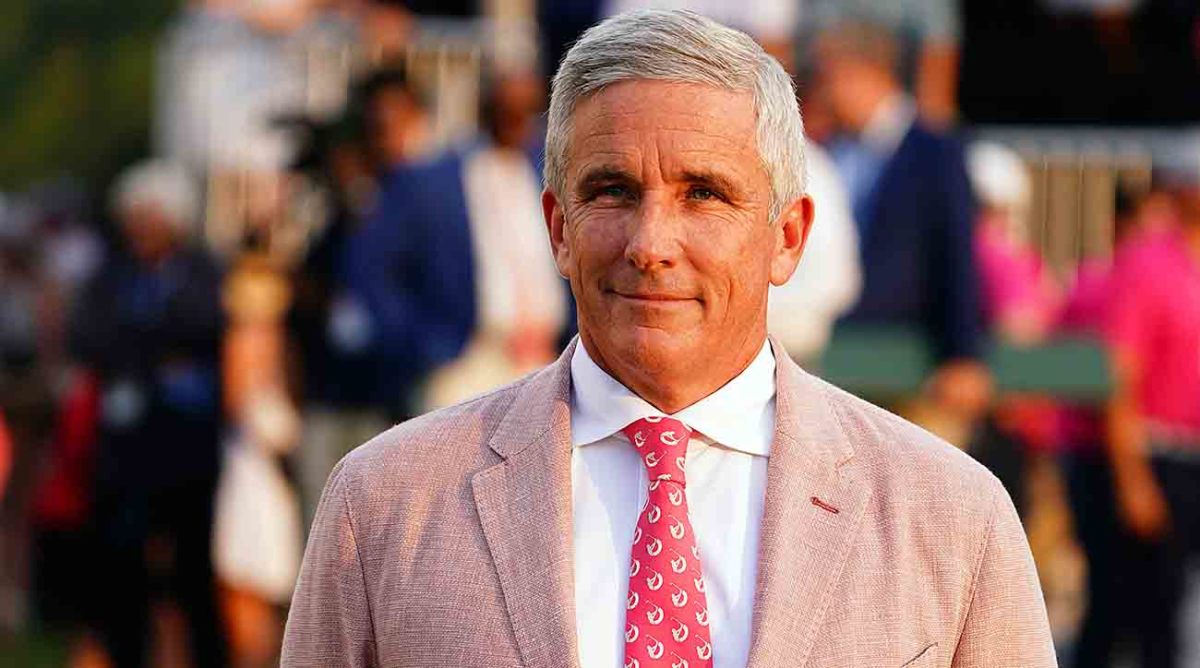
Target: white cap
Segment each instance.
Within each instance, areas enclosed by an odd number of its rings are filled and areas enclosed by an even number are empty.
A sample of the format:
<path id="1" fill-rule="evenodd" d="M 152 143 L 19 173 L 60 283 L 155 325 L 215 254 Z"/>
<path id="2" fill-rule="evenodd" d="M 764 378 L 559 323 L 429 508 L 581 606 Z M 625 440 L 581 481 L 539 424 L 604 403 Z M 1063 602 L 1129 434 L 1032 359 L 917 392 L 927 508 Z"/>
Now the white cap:
<path id="1" fill-rule="evenodd" d="M 1031 177 L 1024 161 L 1015 151 L 1001 144 L 990 141 L 977 141 L 970 146 L 967 155 L 969 175 L 976 194 L 984 205 L 1013 212 L 1025 212 L 1031 204 L 1032 190 Z"/>
<path id="2" fill-rule="evenodd" d="M 123 172 L 112 188 L 110 203 L 112 212 L 116 215 L 133 206 L 150 204 L 158 208 L 167 218 L 180 236 L 189 236 L 194 233 L 200 205 L 200 196 L 197 186 L 189 172 L 180 164 L 164 160 L 155 159 L 133 165 Z"/>

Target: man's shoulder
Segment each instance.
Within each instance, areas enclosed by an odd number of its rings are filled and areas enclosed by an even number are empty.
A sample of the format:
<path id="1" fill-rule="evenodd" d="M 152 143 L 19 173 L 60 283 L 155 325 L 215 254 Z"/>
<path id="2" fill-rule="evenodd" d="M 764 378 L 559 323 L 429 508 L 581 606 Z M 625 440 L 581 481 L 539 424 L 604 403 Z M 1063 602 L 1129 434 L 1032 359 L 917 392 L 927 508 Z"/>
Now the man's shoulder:
<path id="1" fill-rule="evenodd" d="M 905 419 L 824 381 L 818 381 L 824 388 L 830 408 L 854 451 L 853 459 L 865 472 L 876 493 L 922 512 L 944 507 L 979 518 L 991 516 L 998 502 L 1008 501 L 1008 494 L 998 479 L 981 464 L 959 448 Z"/>
<path id="2" fill-rule="evenodd" d="M 527 377 L 470 400 L 416 417 L 394 426 L 353 450 L 339 463 L 334 475 L 345 478 L 347 487 L 356 490 L 387 488 L 394 490 L 432 488 L 438 485 L 463 484 L 475 473 L 499 462 L 500 458 L 489 446 L 491 438 L 523 387 L 531 378 Z"/>
<path id="3" fill-rule="evenodd" d="M 912 125 L 906 138 L 911 146 L 926 152 L 935 153 L 955 152 L 961 155 L 963 151 L 963 142 L 961 136 L 955 132 L 932 126 L 920 119 L 916 119 Z"/>

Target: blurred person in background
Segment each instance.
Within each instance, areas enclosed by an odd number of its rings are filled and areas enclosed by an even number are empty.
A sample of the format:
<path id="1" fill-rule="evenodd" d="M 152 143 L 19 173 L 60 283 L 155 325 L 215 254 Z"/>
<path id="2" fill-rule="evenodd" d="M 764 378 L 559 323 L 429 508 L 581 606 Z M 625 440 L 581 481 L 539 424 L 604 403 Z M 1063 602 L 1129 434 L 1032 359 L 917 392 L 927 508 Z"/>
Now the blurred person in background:
<path id="1" fill-rule="evenodd" d="M 1 412 L 0 414 L 0 497 L 2 497 L 7 486 L 9 476 L 11 468 L 12 448 L 11 438 L 5 421 Z"/>
<path id="2" fill-rule="evenodd" d="M 367 306 L 372 334 L 385 358 L 384 372 L 389 379 L 392 405 L 401 413 L 424 412 L 508 382 L 554 358 L 561 329 L 568 323 L 566 285 L 557 274 L 548 254 L 540 210 L 541 181 L 537 168 L 540 145 L 538 115 L 543 104 L 542 82 L 533 72 L 505 70 L 488 74 L 481 100 L 485 135 L 474 146 L 453 149 L 395 172 L 387 179 L 372 217 L 348 243 L 345 266 L 351 291 Z"/>
<path id="3" fill-rule="evenodd" d="M 983 324 L 993 339 L 1015 346 L 1032 346 L 1044 341 L 1054 328 L 1059 306 L 1058 288 L 1038 252 L 1028 240 L 1028 216 L 1032 195 L 1032 180 L 1021 156 L 999 143 L 981 140 L 971 144 L 966 156 L 971 185 L 980 205 L 973 233 L 973 254 L 978 271 Z M 1002 396 L 974 432 L 968 451 L 997 475 L 1008 489 L 1024 519 L 1033 511 L 1032 477 L 1058 479 L 1051 459 L 1033 455 L 1054 448 L 1056 408 L 1047 398 L 1026 396 Z"/>
<path id="4" fill-rule="evenodd" d="M 101 398 L 95 471 L 95 518 L 100 544 L 97 554 L 97 624 L 115 666 L 148 666 L 152 603 L 162 584 L 172 593 L 186 617 L 193 664 L 198 667 L 225 665 L 225 643 L 218 620 L 211 559 L 213 495 L 218 475 L 221 416 L 219 356 L 223 319 L 219 295 L 221 275 L 207 255 L 190 243 L 196 232 L 200 193 L 186 171 L 175 163 L 151 161 L 133 166 L 121 175 L 112 190 L 112 213 L 118 221 L 125 247 L 110 254 L 83 297 L 71 325 L 71 348 L 78 361 L 96 374 Z"/>
<path id="5" fill-rule="evenodd" d="M 394 382 L 383 369 L 365 305 L 349 289 L 344 258 L 347 243 L 376 208 L 381 190 L 413 161 L 425 155 L 431 143 L 429 115 L 402 68 L 393 64 L 371 71 L 350 91 L 350 104 L 339 119 L 304 118 L 287 120 L 297 135 L 307 137 L 291 166 L 287 181 L 305 183 L 320 196 L 323 221 L 316 226 L 290 273 L 290 309 L 287 315 L 288 345 L 288 362 L 298 362 L 299 378 L 289 378 L 288 387 L 303 404 L 303 429 L 297 431 L 298 457 L 284 459 L 283 470 L 299 484 L 301 506 L 310 520 L 323 485 L 335 463 L 354 446 L 386 427 L 398 409 Z M 219 509 L 228 508 L 229 521 L 218 520 L 218 556 L 224 549 L 229 558 L 218 558 L 218 573 L 231 590 L 256 594 L 257 601 L 243 595 L 226 611 L 231 621 L 240 618 L 231 637 L 236 654 L 255 664 L 278 646 L 275 612 L 261 603 L 287 602 L 300 556 L 291 559 L 293 538 L 278 525 L 290 524 L 288 480 L 280 480 L 279 447 L 263 456 L 261 443 L 281 439 L 260 437 L 259 419 L 241 420 L 243 427 L 227 452 L 241 473 L 231 475 Z M 364 45 L 372 60 L 395 58 L 408 34 L 381 34 L 411 20 L 402 3 L 347 3 L 364 24 Z M 269 374 L 284 371 L 280 355 L 259 353 L 265 340 L 253 344 L 251 330 L 282 334 L 282 327 L 262 327 L 264 318 L 253 315 L 229 335 L 246 341 L 243 357 L 272 360 Z M 263 545 L 270 540 L 281 546 L 255 565 L 255 550 L 242 547 L 247 543 Z M 269 531 L 255 531 L 237 504 L 249 505 Z M 268 522 L 263 506 L 273 506 L 276 519 Z M 271 389 L 277 398 L 283 382 L 273 382 Z M 257 271 L 258 283 L 266 285 L 266 272 Z M 258 487 L 257 496 L 243 492 L 244 487 Z M 296 523 L 302 533 L 308 523 L 303 517 Z M 240 290 L 247 297 L 262 290 Z M 255 476 L 259 482 L 241 484 Z"/>
<path id="6" fill-rule="evenodd" d="M 287 326 L 294 337 L 302 376 L 299 395 L 304 409 L 304 429 L 298 455 L 300 488 L 305 512 L 304 527 L 310 523 L 323 484 L 335 462 L 353 447 L 387 426 L 389 418 L 376 384 L 379 360 L 371 338 L 369 316 L 363 304 L 348 291 L 341 260 L 348 240 L 364 223 L 378 196 L 379 176 L 367 151 L 366 137 L 359 119 L 349 117 L 325 128 L 315 129 L 295 168 L 312 178 L 327 195 L 329 206 L 327 221 L 314 238 L 298 267 L 292 273 L 294 299 Z M 362 100 L 351 108 L 357 113 Z"/>
<path id="7" fill-rule="evenodd" d="M 1161 172 L 1178 210 L 1179 224 L 1159 232 L 1132 236 L 1117 254 L 1106 292 L 1109 301 L 1105 334 L 1113 356 L 1118 386 L 1108 412 L 1107 438 L 1118 532 L 1108 537 L 1119 571 L 1109 571 L 1117 585 L 1099 591 L 1113 596 L 1093 602 L 1102 616 L 1106 609 L 1127 614 L 1142 667 L 1179 667 L 1183 628 L 1181 610 L 1188 583 L 1187 568 L 1200 542 L 1200 393 L 1200 176 L 1194 168 Z M 1108 665 L 1118 638 L 1110 619 L 1090 617 L 1078 665 Z"/>
<path id="8" fill-rule="evenodd" d="M 55 357 L 61 343 L 61 302 L 58 289 L 48 271 L 41 245 L 41 210 L 34 199 L 24 195 L 0 196 L 0 413 L 6 419 L 10 441 L 9 483 L 0 498 L 0 626 L 17 626 L 25 615 L 30 540 L 29 511 L 37 470 L 52 434 L 55 405 L 55 372 L 44 362 Z"/>
<path id="9" fill-rule="evenodd" d="M 392 177 L 392 173 L 409 163 L 426 156 L 432 143 L 429 113 L 418 94 L 410 84 L 402 68 L 386 67 L 377 70 L 368 75 L 358 89 L 365 131 L 365 149 L 377 178 L 382 182 Z M 344 170 L 353 170 L 353 174 L 344 171 L 348 188 L 353 186 L 358 170 L 343 161 L 336 166 Z"/>
<path id="10" fill-rule="evenodd" d="M 955 0 L 798 0 L 800 31 L 806 42 L 817 39 L 821 33 L 840 24 L 862 21 L 884 27 L 898 40 L 897 75 L 906 88 L 913 91 L 915 108 L 924 121 L 935 126 L 944 126 L 955 122 L 959 113 L 957 100 L 960 44 L 962 36 L 962 21 L 959 2 Z"/>
<path id="11" fill-rule="evenodd" d="M 809 142 L 805 147 L 808 176 L 807 190 L 818 203 L 812 228 L 807 241 L 805 256 L 788 282 L 771 288 L 768 311 L 769 330 L 803 366 L 814 368 L 830 339 L 835 323 L 856 304 L 862 287 L 862 268 L 860 264 L 858 230 L 852 215 L 849 197 L 839 173 L 826 152 L 817 144 Z"/>
<path id="12" fill-rule="evenodd" d="M 37 473 L 32 508 L 33 546 L 30 573 L 30 588 L 33 600 L 32 615 L 41 629 L 64 633 L 69 641 L 69 666 L 88 666 L 89 657 L 105 656 L 96 635 L 96 593 L 101 585 L 88 569 L 80 568 L 80 555 L 96 555 L 98 547 L 94 503 L 95 452 L 100 409 L 99 387 L 95 375 L 84 369 L 74 368 L 67 374 L 65 386 L 60 394 L 54 433 L 49 445 L 47 455 Z"/>
<path id="13" fill-rule="evenodd" d="M 305 427 L 299 455 L 299 478 L 307 521 L 312 518 L 321 489 L 335 463 L 351 449 L 401 415 L 403 386 L 388 370 L 365 298 L 352 288 L 348 245 L 375 219 L 400 222 L 405 214 L 404 200 L 386 198 L 386 193 L 401 187 L 411 163 L 424 157 L 430 144 L 428 112 L 402 70 L 391 66 L 373 70 L 356 87 L 352 104 L 343 119 L 312 136 L 312 144 L 300 159 L 299 168 L 310 172 L 321 183 L 330 197 L 330 218 L 309 250 L 295 275 L 295 305 L 289 317 L 302 356 Z"/>
<path id="14" fill-rule="evenodd" d="M 231 664 L 244 668 L 270 665 L 275 661 L 282 627 L 282 608 L 290 598 L 301 556 L 303 536 L 300 500 L 289 478 L 288 454 L 294 450 L 300 438 L 300 420 L 289 393 L 286 353 L 288 344 L 283 318 L 290 305 L 291 291 L 285 275 L 262 253 L 248 248 L 225 277 L 221 295 L 227 324 L 223 337 L 223 396 L 227 418 L 219 484 L 216 489 L 213 535 L 214 570 L 220 585 L 222 618 L 226 621 Z"/>
<path id="15" fill-rule="evenodd" d="M 1031 344 L 1046 338 L 1056 323 L 1060 300 L 1057 287 L 1039 253 L 1029 241 L 1028 217 L 1032 196 L 1032 182 L 1027 168 L 1018 154 L 999 143 L 980 141 L 970 145 L 967 156 L 972 185 L 980 204 L 974 237 L 974 250 L 979 274 L 985 326 L 1000 338 L 1018 344 Z"/>
<path id="16" fill-rule="evenodd" d="M 2 413 L 4 412 L 0 411 L 0 499 L 4 498 L 11 472 L 13 451 L 12 440 Z"/>
<path id="17" fill-rule="evenodd" d="M 1143 566 L 1134 558 L 1137 543 L 1124 528 L 1117 512 L 1111 468 L 1106 445 L 1104 407 L 1066 405 L 1062 410 L 1057 423 L 1059 446 L 1062 451 L 1075 532 L 1087 562 L 1087 602 L 1071 665 L 1080 668 L 1112 665 L 1120 642 L 1128 639 L 1140 645 L 1139 609 L 1130 605 L 1144 575 L 1138 569 Z M 1086 337 L 1103 343 L 1112 303 L 1110 288 L 1114 260 L 1113 255 L 1085 257 L 1078 267 L 1063 304 L 1057 325 L 1058 333 Z M 1122 187 L 1116 193 L 1114 211 L 1114 254 L 1118 256 L 1144 243 L 1141 239 L 1176 227 L 1173 202 L 1166 193 L 1156 191 L 1138 197 Z"/>
<path id="18" fill-rule="evenodd" d="M 843 322 L 856 325 L 913 327 L 927 338 L 937 367 L 929 380 L 929 395 L 938 411 L 966 424 L 972 421 L 985 409 L 990 393 L 988 373 L 980 361 L 982 334 L 979 301 L 979 283 L 973 249 L 975 204 L 961 146 L 955 138 L 931 128 L 918 118 L 912 99 L 904 92 L 897 74 L 899 51 L 893 35 L 880 25 L 864 23 L 846 23 L 829 27 L 815 43 L 816 85 L 823 89 L 840 131 L 828 147 L 850 194 L 853 217 L 858 225 L 861 260 L 864 273 L 862 296 Z"/>
<path id="19" fill-rule="evenodd" d="M 64 177 L 37 185 L 31 194 L 42 210 L 39 234 L 46 274 L 54 283 L 62 301 L 64 312 L 68 311 L 79 292 L 97 269 L 104 253 L 103 242 L 88 213 L 87 198 L 83 183 L 72 178 Z M 56 336 L 56 344 L 60 346 L 64 343 L 60 336 Z"/>

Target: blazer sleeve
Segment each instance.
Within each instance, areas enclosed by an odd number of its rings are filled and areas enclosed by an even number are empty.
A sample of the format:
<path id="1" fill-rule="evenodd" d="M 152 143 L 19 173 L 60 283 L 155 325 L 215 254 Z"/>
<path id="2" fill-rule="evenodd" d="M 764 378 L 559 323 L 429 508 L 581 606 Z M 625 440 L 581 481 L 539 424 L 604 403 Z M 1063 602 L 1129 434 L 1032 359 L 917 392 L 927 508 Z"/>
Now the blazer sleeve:
<path id="1" fill-rule="evenodd" d="M 347 494 L 347 476 L 344 459 L 333 471 L 319 503 L 287 621 L 280 665 L 285 668 L 368 668 L 378 665 L 371 607 L 355 532 L 354 513 Z"/>
<path id="2" fill-rule="evenodd" d="M 953 668 L 1051 668 L 1058 665 L 1037 573 L 1021 522 L 1007 493 L 995 482 L 992 518 L 977 570 L 970 604 L 952 663 Z"/>

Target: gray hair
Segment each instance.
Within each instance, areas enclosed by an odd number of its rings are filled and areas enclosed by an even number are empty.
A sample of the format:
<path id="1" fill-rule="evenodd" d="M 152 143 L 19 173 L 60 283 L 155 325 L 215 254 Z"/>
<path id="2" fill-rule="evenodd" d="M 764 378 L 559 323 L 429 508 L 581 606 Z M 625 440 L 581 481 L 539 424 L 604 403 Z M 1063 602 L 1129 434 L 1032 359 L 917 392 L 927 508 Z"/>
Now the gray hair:
<path id="1" fill-rule="evenodd" d="M 746 34 L 689 11 L 640 10 L 617 15 L 587 30 L 564 57 L 554 78 L 548 114 L 544 181 L 559 197 L 565 193 L 566 167 L 572 113 L 581 100 L 613 84 L 629 80 L 646 79 L 699 84 L 728 90 L 752 93 L 756 116 L 756 139 L 759 156 L 772 184 L 770 216 L 773 222 L 787 205 L 805 194 L 806 178 L 803 125 L 792 81 L 781 65 Z"/>
<path id="2" fill-rule="evenodd" d="M 180 164 L 160 159 L 152 159 L 134 165 L 126 169 L 113 185 L 110 196 L 110 210 L 117 217 L 134 206 L 149 205 L 157 207 L 166 218 L 174 231 L 182 238 L 192 235 L 198 218 L 201 201 L 201 193 L 189 172 Z"/>

